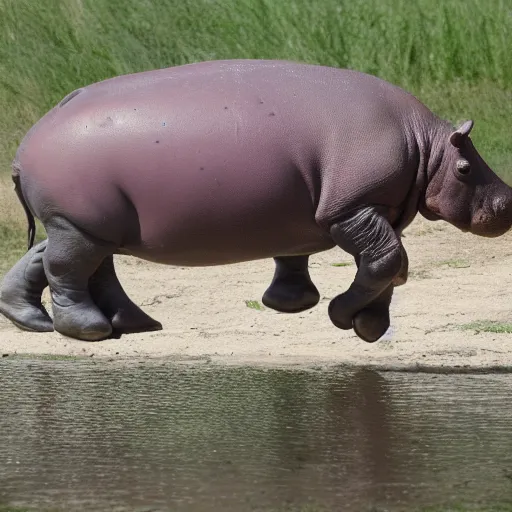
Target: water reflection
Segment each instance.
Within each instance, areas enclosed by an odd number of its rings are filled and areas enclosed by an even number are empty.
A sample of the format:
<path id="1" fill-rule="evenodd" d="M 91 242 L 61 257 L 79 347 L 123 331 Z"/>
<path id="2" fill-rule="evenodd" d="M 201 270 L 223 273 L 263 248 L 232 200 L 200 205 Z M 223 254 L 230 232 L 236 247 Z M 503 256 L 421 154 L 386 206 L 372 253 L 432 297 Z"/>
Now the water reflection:
<path id="1" fill-rule="evenodd" d="M 510 414 L 512 380 L 510 376 L 455 376 L 380 374 L 369 370 L 329 372 L 179 366 L 170 364 L 148 364 L 130 367 L 87 361 L 41 361 L 5 360 L 0 362 L 0 503 L 64 510 L 261 511 L 301 510 L 307 505 L 318 507 L 306 510 L 410 510 L 425 504 L 512 500 L 512 446 Z"/>

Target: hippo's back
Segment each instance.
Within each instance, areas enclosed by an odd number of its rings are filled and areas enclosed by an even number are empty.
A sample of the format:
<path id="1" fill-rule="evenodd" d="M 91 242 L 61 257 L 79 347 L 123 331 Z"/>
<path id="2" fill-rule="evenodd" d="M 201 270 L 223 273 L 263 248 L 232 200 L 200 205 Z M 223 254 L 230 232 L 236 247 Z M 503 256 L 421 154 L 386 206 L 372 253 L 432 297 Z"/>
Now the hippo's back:
<path id="1" fill-rule="evenodd" d="M 40 205 L 52 203 L 51 213 L 63 212 L 77 225 L 106 239 L 113 233 L 130 252 L 158 261 L 185 264 L 207 264 L 322 250 L 331 245 L 330 237 L 314 222 L 321 189 L 321 162 L 335 134 L 341 152 L 353 142 L 376 117 L 392 124 L 400 115 L 393 106 L 397 95 L 403 95 L 402 101 L 415 101 L 412 97 L 382 80 L 356 72 L 287 62 L 242 60 L 238 61 L 213 61 L 117 77 L 88 86 L 68 96 L 33 127 L 22 143 L 16 156 L 28 176 L 23 178 L 29 201 L 39 217 L 50 210 Z"/>

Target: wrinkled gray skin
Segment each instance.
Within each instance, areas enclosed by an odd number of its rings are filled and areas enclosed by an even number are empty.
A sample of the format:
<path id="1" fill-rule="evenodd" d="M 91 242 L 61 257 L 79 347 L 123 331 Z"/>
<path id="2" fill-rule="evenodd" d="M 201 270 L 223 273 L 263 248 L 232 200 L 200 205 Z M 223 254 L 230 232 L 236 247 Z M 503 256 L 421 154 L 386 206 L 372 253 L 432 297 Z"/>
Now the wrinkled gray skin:
<path id="1" fill-rule="evenodd" d="M 474 122 L 464 122 L 458 129 L 437 117 L 410 94 L 380 79 L 353 71 L 288 62 L 239 60 L 206 62 L 118 77 L 85 87 L 68 95 L 32 128 L 21 143 L 13 163 L 13 180 L 29 220 L 29 251 L 6 275 L 1 288 L 0 311 L 20 328 L 35 331 L 51 331 L 82 340 L 100 340 L 118 333 L 159 329 L 163 326 L 145 314 L 125 294 L 114 272 L 113 254 L 125 254 L 164 264 L 192 266 L 218 265 L 272 257 L 276 262 L 274 279 L 262 298 L 265 305 L 281 312 L 299 312 L 317 305 L 320 296 L 308 273 L 308 256 L 337 246 L 354 256 L 358 269 L 350 288 L 330 302 L 328 313 L 333 324 L 341 329 L 353 329 L 360 338 L 373 343 L 389 328 L 389 307 L 395 287 L 406 282 L 408 263 L 400 235 L 418 212 L 431 220 L 443 219 L 462 230 L 493 238 L 506 232 L 512 223 L 512 190 L 492 172 L 475 149 L 469 136 Z M 44 224 L 48 239 L 33 247 L 34 215 Z M 41 292 L 49 284 L 52 297 L 53 322 L 41 304 Z"/>

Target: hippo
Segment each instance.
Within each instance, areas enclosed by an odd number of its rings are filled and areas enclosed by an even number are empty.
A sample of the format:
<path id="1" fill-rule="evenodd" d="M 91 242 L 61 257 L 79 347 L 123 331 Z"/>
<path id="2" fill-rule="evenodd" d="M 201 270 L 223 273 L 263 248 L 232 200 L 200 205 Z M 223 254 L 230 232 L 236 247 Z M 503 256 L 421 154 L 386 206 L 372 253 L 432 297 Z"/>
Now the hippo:
<path id="1" fill-rule="evenodd" d="M 335 328 L 352 331 L 365 342 L 376 342 L 390 327 L 390 305 L 395 287 L 407 282 L 408 260 L 401 234 L 418 213 L 431 221 L 444 220 L 462 231 L 485 237 L 498 237 L 510 230 L 512 222 L 512 189 L 492 171 L 474 147 L 470 135 L 474 121 L 464 121 L 457 127 L 433 113 L 413 95 L 381 78 L 353 70 L 290 61 L 245 59 L 201 62 L 113 77 L 81 88 L 68 94 L 31 128 L 20 143 L 12 164 L 13 185 L 28 219 L 28 250 L 4 277 L 0 290 L 0 312 L 20 329 L 36 332 L 54 331 L 76 340 L 97 341 L 121 334 L 162 329 L 162 324 L 145 313 L 127 296 L 115 272 L 114 255 L 127 255 L 166 265 L 195 266 L 223 265 L 267 258 L 275 261 L 275 273 L 261 300 L 265 306 L 279 312 L 296 313 L 316 306 L 321 297 L 308 272 L 309 256 L 337 247 L 354 257 L 357 269 L 349 288 L 329 301 L 328 316 Z M 51 293 L 52 318 L 41 302 L 41 294 L 48 285 Z M 35 217 L 45 226 L 46 238 L 35 245 Z"/>

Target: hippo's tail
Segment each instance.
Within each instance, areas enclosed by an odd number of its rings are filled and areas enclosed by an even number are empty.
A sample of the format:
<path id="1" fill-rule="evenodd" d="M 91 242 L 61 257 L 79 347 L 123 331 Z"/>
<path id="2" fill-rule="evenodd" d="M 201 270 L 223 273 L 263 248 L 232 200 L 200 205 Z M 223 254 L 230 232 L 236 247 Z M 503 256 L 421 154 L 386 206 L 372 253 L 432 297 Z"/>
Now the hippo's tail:
<path id="1" fill-rule="evenodd" d="M 30 210 L 23 194 L 21 186 L 20 178 L 20 174 L 21 168 L 16 160 L 12 165 L 12 179 L 14 183 L 17 196 L 22 205 L 26 215 L 28 223 L 28 251 L 32 248 L 34 243 L 36 231 L 36 226 L 34 216 Z"/>

